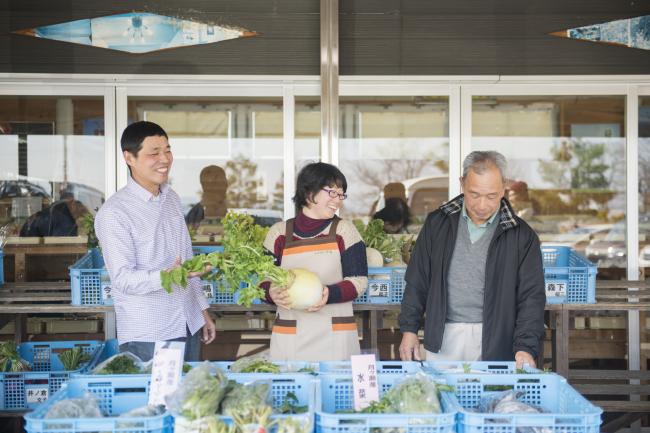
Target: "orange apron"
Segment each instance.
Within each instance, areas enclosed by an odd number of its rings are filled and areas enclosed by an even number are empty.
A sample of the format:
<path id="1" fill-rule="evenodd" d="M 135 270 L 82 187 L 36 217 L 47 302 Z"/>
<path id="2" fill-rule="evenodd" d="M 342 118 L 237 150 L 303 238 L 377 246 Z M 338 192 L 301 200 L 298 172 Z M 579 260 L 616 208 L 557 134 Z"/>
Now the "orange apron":
<path id="1" fill-rule="evenodd" d="M 317 312 L 290 310 L 278 307 L 271 337 L 270 354 L 272 360 L 281 361 L 334 361 L 347 360 L 351 355 L 360 353 L 360 349 L 356 323 L 352 308 L 352 302 L 327 304 Z M 285 244 L 280 266 L 285 269 L 304 268 L 318 274 L 323 285 L 335 284 L 343 280 L 340 254 L 336 238 L 336 229 L 339 220 L 336 216 L 331 224 L 328 236 L 301 240 L 293 240 L 293 219 L 286 221 Z"/>

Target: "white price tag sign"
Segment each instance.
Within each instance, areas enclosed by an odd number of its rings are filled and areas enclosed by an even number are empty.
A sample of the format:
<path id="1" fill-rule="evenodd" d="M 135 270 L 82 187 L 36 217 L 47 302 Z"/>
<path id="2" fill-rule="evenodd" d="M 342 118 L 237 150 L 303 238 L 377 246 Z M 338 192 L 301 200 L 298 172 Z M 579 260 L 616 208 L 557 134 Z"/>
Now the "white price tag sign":
<path id="1" fill-rule="evenodd" d="M 40 385 L 38 386 L 32 386 L 26 387 L 25 392 L 25 398 L 27 404 L 36 404 L 41 403 L 47 400 L 49 396 L 49 385 Z"/>
<path id="2" fill-rule="evenodd" d="M 371 402 L 379 400 L 379 393 L 377 373 L 375 354 L 367 355 L 351 355 L 351 362 L 353 388 L 354 406 L 355 411 L 359 411 L 370 405 Z"/>
<path id="3" fill-rule="evenodd" d="M 203 292 L 206 297 L 206 298 L 210 299 L 214 296 L 213 291 L 213 286 L 211 282 L 202 280 L 201 283 Z"/>
<path id="4" fill-rule="evenodd" d="M 181 380 L 185 348 L 185 342 L 156 342 L 152 366 L 151 380 L 148 405 L 165 405 L 165 397 L 176 390 Z"/>
<path id="5" fill-rule="evenodd" d="M 381 280 L 377 281 L 373 281 L 368 284 L 368 293 L 370 297 L 390 297 L 390 280 L 388 279 L 384 281 Z"/>
<path id="6" fill-rule="evenodd" d="M 102 300 L 106 301 L 107 300 L 111 299 L 111 284 L 110 279 L 108 275 L 102 275 L 101 282 L 101 290 Z"/>
<path id="7" fill-rule="evenodd" d="M 566 297 L 567 293 L 567 283 L 559 281 L 546 281 L 545 285 L 546 291 L 546 297 Z"/>

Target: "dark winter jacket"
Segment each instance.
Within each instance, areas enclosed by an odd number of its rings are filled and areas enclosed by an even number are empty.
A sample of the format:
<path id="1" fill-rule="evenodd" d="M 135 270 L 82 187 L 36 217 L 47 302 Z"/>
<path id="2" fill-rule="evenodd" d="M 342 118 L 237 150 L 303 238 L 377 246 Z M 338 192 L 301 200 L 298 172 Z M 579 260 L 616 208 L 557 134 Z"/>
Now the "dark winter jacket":
<path id="1" fill-rule="evenodd" d="M 516 216 L 508 202 L 504 197 L 497 218 L 498 224 L 487 253 L 483 313 L 482 360 L 512 360 L 516 351 L 526 351 L 536 358 L 544 332 L 544 309 L 546 301 L 542 257 L 538 236 L 523 220 Z M 406 285 L 398 321 L 402 332 L 416 332 L 424 326 L 424 348 L 431 352 L 438 352 L 441 348 L 447 313 L 447 277 L 455 244 L 464 199 L 462 194 L 429 214 L 420 232 L 406 272 Z"/>

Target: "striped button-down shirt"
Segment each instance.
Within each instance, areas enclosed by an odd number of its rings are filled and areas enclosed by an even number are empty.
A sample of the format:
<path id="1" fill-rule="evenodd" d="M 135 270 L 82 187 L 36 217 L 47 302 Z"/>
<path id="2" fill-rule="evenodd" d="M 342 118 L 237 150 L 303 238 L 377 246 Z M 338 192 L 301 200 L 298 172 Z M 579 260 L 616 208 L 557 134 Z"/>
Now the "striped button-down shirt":
<path id="1" fill-rule="evenodd" d="M 160 270 L 171 268 L 177 256 L 184 260 L 192 257 L 191 240 L 186 226 L 179 196 L 168 185 L 163 185 L 158 196 L 153 195 L 129 177 L 128 185 L 110 197 L 100 209 L 95 220 L 95 229 L 111 281 L 117 325 L 117 334 L 120 345 L 127 342 L 153 342 L 187 336 L 187 327 L 193 335 L 206 323 L 201 312 L 209 307 L 198 278 L 191 278 L 186 289 L 174 286 L 173 293 L 169 294 L 161 287 Z"/>

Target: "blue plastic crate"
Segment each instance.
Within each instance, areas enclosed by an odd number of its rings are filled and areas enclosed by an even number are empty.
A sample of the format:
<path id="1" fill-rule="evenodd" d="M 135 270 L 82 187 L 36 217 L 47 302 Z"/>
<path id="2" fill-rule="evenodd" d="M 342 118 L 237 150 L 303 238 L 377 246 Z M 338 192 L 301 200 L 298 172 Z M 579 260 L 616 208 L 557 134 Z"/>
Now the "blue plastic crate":
<path id="1" fill-rule="evenodd" d="M 1 287 L 4 283 L 4 254 L 2 249 L 0 249 L 0 285 Z"/>
<path id="2" fill-rule="evenodd" d="M 558 375 L 551 373 L 549 374 L 464 374 L 444 376 L 448 384 L 454 386 L 457 399 L 462 407 L 458 417 L 458 433 L 482 433 L 486 432 L 515 433 L 530 429 L 552 433 L 599 433 L 602 410 L 593 405 L 568 384 L 565 379 Z M 492 392 L 491 387 L 501 390 L 505 387 L 526 392 L 520 401 L 542 409 L 545 413 L 531 414 L 489 414 L 474 412 L 482 396 Z"/>
<path id="3" fill-rule="evenodd" d="M 237 374 L 227 373 L 228 379 L 245 384 L 260 380 L 271 383 L 270 395 L 272 400 L 271 406 L 275 409 L 280 408 L 286 399 L 287 393 L 292 392 L 298 399 L 297 406 L 308 406 L 308 411 L 302 414 L 282 415 L 277 414 L 271 415 L 270 420 L 277 420 L 284 419 L 289 417 L 313 425 L 314 413 L 318 408 L 319 380 L 310 375 L 300 374 L 259 374 L 255 373 L 241 374 Z M 188 431 L 187 426 L 187 421 L 181 416 L 175 417 L 176 431 Z M 225 416 L 218 417 L 227 424 L 231 424 L 233 422 L 231 417 Z M 275 427 L 270 430 L 275 432 Z"/>
<path id="4" fill-rule="evenodd" d="M 308 373 L 318 373 L 319 369 L 319 362 L 295 361 L 270 361 L 280 368 L 280 374 L 306 374 L 298 371 L 302 369 L 309 369 Z M 211 364 L 219 368 L 229 374 L 256 374 L 271 375 L 274 373 L 231 373 L 230 368 L 235 361 L 212 361 Z M 189 364 L 193 366 L 199 365 L 201 363 L 194 363 L 190 362 Z"/>
<path id="5" fill-rule="evenodd" d="M 391 304 L 401 304 L 405 286 L 404 276 L 406 271 L 406 266 L 395 266 L 393 267 L 372 267 L 368 268 L 368 286 L 362 295 L 355 299 L 354 303 Z"/>
<path id="6" fill-rule="evenodd" d="M 595 293 L 597 266 L 592 263 L 569 247 L 561 246 L 543 246 L 542 251 L 547 299 L 548 304 L 572 303 L 579 304 L 588 304 L 597 302 Z"/>
<path id="7" fill-rule="evenodd" d="M 455 424 L 457 412 L 459 407 L 453 394 L 442 393 L 441 398 L 442 413 L 438 414 L 343 414 L 334 412 L 345 410 L 349 410 L 354 407 L 352 378 L 350 374 L 323 374 L 319 376 L 321 381 L 321 409 L 316 414 L 316 428 L 315 433 L 371 433 L 383 429 L 407 433 L 450 433 L 455 432 Z M 378 380 L 380 396 L 400 380 L 404 378 L 405 375 L 378 373 Z"/>
<path id="8" fill-rule="evenodd" d="M 117 418 L 118 415 L 147 404 L 149 388 L 149 377 L 139 376 L 132 377 L 112 376 L 96 376 L 83 378 L 73 378 L 57 393 L 44 404 L 24 416 L 26 422 L 25 429 L 27 433 L 62 433 L 118 432 L 159 433 L 173 433 L 173 419 L 168 412 L 158 416 L 130 418 L 132 417 Z M 65 399 L 83 397 L 87 391 L 98 397 L 100 409 L 109 417 L 99 418 L 76 418 L 44 419 L 45 414 L 55 402 Z"/>
<path id="9" fill-rule="evenodd" d="M 114 305 L 110 294 L 111 288 L 110 278 L 104 264 L 103 258 L 99 249 L 92 249 L 75 263 L 70 268 L 71 290 L 71 305 Z M 220 289 L 220 282 L 210 281 L 202 281 L 204 292 L 210 303 L 219 304 L 234 304 L 234 293 L 225 292 Z M 194 254 L 201 254 L 223 250 L 222 246 L 193 246 Z"/>
<path id="10" fill-rule="evenodd" d="M 426 361 L 422 368 L 426 371 L 435 374 L 465 374 L 465 367 L 470 368 L 468 373 L 485 374 L 512 374 L 516 373 L 516 363 L 513 361 L 474 361 L 470 362 L 458 361 Z M 525 369 L 527 373 L 540 373 L 540 370 L 526 366 Z"/>
<path id="11" fill-rule="evenodd" d="M 97 363 L 103 343 L 98 341 L 67 341 L 63 342 L 37 342 L 23 343 L 18 346 L 18 352 L 23 359 L 30 363 L 31 372 L 0 373 L 0 409 L 5 411 L 22 410 L 35 407 L 53 395 L 69 378 L 71 374 L 86 372 Z M 83 365 L 78 369 L 73 371 L 65 371 L 58 356 L 60 352 L 80 346 L 84 352 L 92 355 L 91 360 Z"/>
<path id="12" fill-rule="evenodd" d="M 421 362 L 411 361 L 376 361 L 376 367 L 378 372 L 384 374 L 398 374 L 415 373 L 421 371 L 422 367 Z M 321 373 L 346 374 L 351 374 L 351 365 L 350 361 L 328 361 L 324 362 L 320 362 L 319 371 Z"/>
<path id="13" fill-rule="evenodd" d="M 112 305 L 113 301 L 111 295 L 111 284 L 109 276 L 104 264 L 103 258 L 99 249 L 92 249 L 69 268 L 71 284 L 71 305 Z"/>

